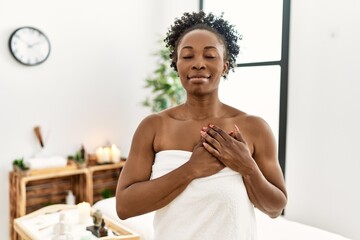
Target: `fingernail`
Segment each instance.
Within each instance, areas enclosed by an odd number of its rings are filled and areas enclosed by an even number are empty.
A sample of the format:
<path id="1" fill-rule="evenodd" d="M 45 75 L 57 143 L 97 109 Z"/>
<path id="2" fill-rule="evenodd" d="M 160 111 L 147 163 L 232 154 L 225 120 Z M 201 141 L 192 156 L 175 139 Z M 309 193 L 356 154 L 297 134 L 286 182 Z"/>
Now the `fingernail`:
<path id="1" fill-rule="evenodd" d="M 202 130 L 206 132 L 208 128 L 209 127 L 202 127 Z"/>
<path id="2" fill-rule="evenodd" d="M 215 126 L 213 124 L 209 124 L 210 129 L 211 128 Z"/>
<path id="3" fill-rule="evenodd" d="M 202 137 L 203 136 L 204 137 L 206 133 L 206 132 L 201 130 L 200 132 Z"/>
<path id="4" fill-rule="evenodd" d="M 239 131 L 240 131 L 237 125 L 235 123 L 234 125 L 236 130 Z"/>

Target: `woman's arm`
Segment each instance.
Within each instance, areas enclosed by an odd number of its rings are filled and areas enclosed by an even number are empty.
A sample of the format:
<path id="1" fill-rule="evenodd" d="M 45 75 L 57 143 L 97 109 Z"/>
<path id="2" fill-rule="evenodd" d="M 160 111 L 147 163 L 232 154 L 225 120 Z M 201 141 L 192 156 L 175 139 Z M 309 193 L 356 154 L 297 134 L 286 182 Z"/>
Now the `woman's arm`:
<path id="1" fill-rule="evenodd" d="M 153 149 L 153 142 L 155 137 L 155 133 L 161 124 L 161 117 L 157 115 L 152 115 L 142 121 L 134 135 L 129 156 L 119 178 L 116 194 L 116 208 L 118 216 L 123 219 L 139 215 L 156 210 L 165 206 L 169 203 L 181 193 L 193 179 L 204 176 L 213 174 L 223 168 L 223 165 L 204 149 L 200 142 L 194 149 L 189 161 L 178 168 L 156 179 L 150 180 L 155 153 Z M 206 159 L 213 162 L 206 167 L 201 160 Z"/>
<path id="2" fill-rule="evenodd" d="M 252 119 L 255 126 L 252 133 L 254 137 L 254 149 L 253 158 L 255 162 L 253 170 L 243 177 L 250 199 L 256 207 L 273 218 L 279 216 L 287 203 L 287 195 L 285 183 L 283 175 L 277 156 L 277 147 L 275 138 L 270 128 L 266 122 L 259 118 Z"/>
<path id="3" fill-rule="evenodd" d="M 287 197 L 285 184 L 282 172 L 277 158 L 276 143 L 270 128 L 262 119 L 254 117 L 250 117 L 251 124 L 251 128 L 247 133 L 249 139 L 253 142 L 255 153 L 251 154 L 248 146 L 238 128 L 230 135 L 221 129 L 215 126 L 210 127 L 203 136 L 209 144 L 205 144 L 205 148 L 228 167 L 240 173 L 243 177 L 246 188 L 250 199 L 253 205 L 271 217 L 276 217 L 280 215 L 287 202 Z"/>

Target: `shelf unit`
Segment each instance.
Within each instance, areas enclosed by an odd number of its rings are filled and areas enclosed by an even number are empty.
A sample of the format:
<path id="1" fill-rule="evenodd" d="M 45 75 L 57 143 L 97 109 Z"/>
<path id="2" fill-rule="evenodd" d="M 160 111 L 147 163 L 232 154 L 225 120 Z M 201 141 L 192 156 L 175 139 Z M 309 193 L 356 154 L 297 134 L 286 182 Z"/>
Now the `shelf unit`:
<path id="1" fill-rule="evenodd" d="M 111 195 L 115 194 L 117 182 L 120 173 L 125 161 L 121 161 L 117 163 L 91 166 L 84 168 L 78 168 L 70 166 L 59 169 L 46 169 L 39 171 L 27 172 L 15 171 L 9 172 L 10 194 L 10 239 L 15 240 L 20 239 L 13 228 L 13 223 L 14 219 L 25 215 L 49 205 L 58 204 L 64 204 L 68 190 L 72 190 L 76 198 L 76 203 L 85 201 L 90 203 L 92 206 L 94 202 L 102 199 L 102 194 L 104 190 L 108 191 Z"/>

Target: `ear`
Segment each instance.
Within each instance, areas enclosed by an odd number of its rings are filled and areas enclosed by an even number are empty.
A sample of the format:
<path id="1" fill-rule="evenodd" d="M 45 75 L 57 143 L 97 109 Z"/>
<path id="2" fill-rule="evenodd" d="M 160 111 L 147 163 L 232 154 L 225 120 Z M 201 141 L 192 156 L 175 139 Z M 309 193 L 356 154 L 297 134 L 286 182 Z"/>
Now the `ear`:
<path id="1" fill-rule="evenodd" d="M 226 61 L 224 63 L 222 75 L 223 76 L 227 74 L 229 69 L 229 63 L 230 62 Z"/>

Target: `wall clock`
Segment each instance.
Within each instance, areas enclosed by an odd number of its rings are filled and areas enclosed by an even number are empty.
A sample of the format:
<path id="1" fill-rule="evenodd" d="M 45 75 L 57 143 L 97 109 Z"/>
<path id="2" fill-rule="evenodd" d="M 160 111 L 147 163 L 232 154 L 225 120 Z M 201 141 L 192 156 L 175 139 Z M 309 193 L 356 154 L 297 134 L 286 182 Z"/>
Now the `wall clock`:
<path id="1" fill-rule="evenodd" d="M 11 35 L 9 39 L 9 48 L 12 55 L 17 61 L 23 64 L 28 66 L 32 66 L 40 64 L 44 62 L 49 56 L 51 47 L 50 42 L 46 35 L 38 29 L 31 27 L 21 27 L 15 30 Z"/>

